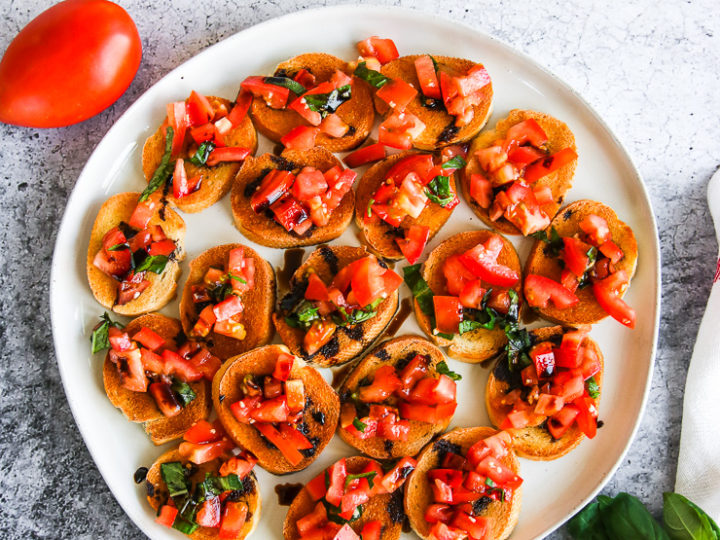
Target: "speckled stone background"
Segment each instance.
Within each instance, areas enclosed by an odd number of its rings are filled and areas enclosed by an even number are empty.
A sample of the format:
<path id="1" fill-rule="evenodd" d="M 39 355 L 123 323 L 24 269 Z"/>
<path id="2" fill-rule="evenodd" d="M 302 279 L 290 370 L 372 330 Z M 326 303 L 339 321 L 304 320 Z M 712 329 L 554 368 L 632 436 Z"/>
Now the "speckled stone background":
<path id="1" fill-rule="evenodd" d="M 663 304 L 658 357 L 649 402 L 639 433 L 622 465 L 604 491 L 610 495 L 624 489 L 637 495 L 659 515 L 662 492 L 673 488 L 678 447 L 684 382 L 693 343 L 715 268 L 717 247 L 705 198 L 706 182 L 720 163 L 720 34 L 720 11 L 716 0 L 659 2 L 654 0 L 598 2 L 594 7 L 580 0 L 547 0 L 540 2 L 438 0 L 419 2 L 394 2 L 465 23 L 496 36 L 528 54 L 575 87 L 601 114 L 630 151 L 648 186 L 659 227 L 663 261 Z M 4 538 L 143 538 L 116 503 L 91 460 L 73 421 L 60 380 L 49 333 L 48 283 L 55 234 L 69 194 L 84 163 L 110 126 L 140 94 L 173 68 L 206 47 L 246 27 L 284 13 L 325 4 L 298 0 L 250 2 L 177 0 L 119 0 L 137 23 L 144 47 L 143 61 L 134 82 L 117 103 L 93 119 L 64 129 L 39 130 L 0 125 L 0 356 L 0 535 Z M 48 0 L 0 0 L 0 50 L 4 51 L 14 35 L 32 18 L 55 2 Z"/>

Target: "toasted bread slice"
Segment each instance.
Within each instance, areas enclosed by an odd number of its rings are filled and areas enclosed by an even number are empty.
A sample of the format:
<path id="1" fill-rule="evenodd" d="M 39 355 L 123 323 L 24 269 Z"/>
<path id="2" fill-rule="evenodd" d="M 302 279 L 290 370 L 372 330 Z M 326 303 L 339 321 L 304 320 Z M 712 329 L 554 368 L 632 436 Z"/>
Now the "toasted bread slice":
<path id="1" fill-rule="evenodd" d="M 293 308 L 295 301 L 301 299 L 307 286 L 307 273 L 311 268 L 326 284 L 330 283 L 339 270 L 356 260 L 370 254 L 362 247 L 340 246 L 322 246 L 310 254 L 307 260 L 296 270 L 290 281 L 290 292 L 280 301 L 279 310 L 273 314 L 273 320 L 279 336 L 295 355 L 303 357 L 308 363 L 320 367 L 332 367 L 348 362 L 368 347 L 382 332 L 394 317 L 399 304 L 399 292 L 395 291 L 376 308 L 376 316 L 352 327 L 343 328 L 339 327 L 330 341 L 313 355 L 307 355 L 303 347 L 304 329 L 290 327 L 285 321 L 285 316 Z"/>
<path id="2" fill-rule="evenodd" d="M 569 127 L 564 123 L 549 115 L 535 111 L 514 109 L 509 112 L 508 116 L 498 121 L 494 130 L 484 131 L 473 140 L 468 155 L 468 161 L 461 183 L 463 194 L 473 212 L 487 225 L 505 234 L 520 235 L 521 231 L 511 223 L 503 217 L 495 221 L 491 220 L 487 209 L 481 207 L 470 197 L 470 179 L 472 174 L 483 173 L 477 160 L 473 154 L 478 150 L 492 146 L 495 141 L 506 137 L 508 129 L 518 123 L 530 118 L 535 119 L 548 136 L 548 152 L 552 154 L 566 148 L 571 148 L 576 151 L 575 137 Z M 550 186 L 554 201 L 539 207 L 552 219 L 558 211 L 564 200 L 565 195 L 572 186 L 577 159 L 537 181 L 533 186 Z"/>
<path id="3" fill-rule="evenodd" d="M 198 166 L 190 162 L 189 157 L 195 153 L 197 146 L 187 131 L 185 144 L 187 148 L 177 157 L 184 159 L 184 165 L 188 178 L 192 178 L 198 175 L 202 176 L 200 187 L 194 192 L 179 199 L 175 199 L 171 189 L 167 196 L 168 202 L 184 212 L 191 213 L 199 212 L 217 202 L 229 192 L 233 179 L 241 167 L 241 162 L 223 162 L 213 167 L 205 166 Z M 146 140 L 143 148 L 142 159 L 142 166 L 145 179 L 149 182 L 160 163 L 165 149 L 165 129 L 167 118 L 158 130 Z M 238 126 L 230 130 L 223 138 L 227 147 L 240 147 L 250 149 L 252 155 L 256 153 L 258 143 L 256 131 L 248 115 Z M 214 109 L 223 104 L 230 111 L 233 104 L 227 99 L 211 96 L 207 97 Z"/>
<path id="4" fill-rule="evenodd" d="M 423 540 L 429 537 L 431 525 L 425 521 L 424 516 L 427 507 L 433 503 L 433 493 L 427 475 L 428 471 L 440 467 L 440 456 L 448 445 L 456 445 L 460 447 L 461 452 L 464 456 L 472 445 L 497 433 L 495 429 L 488 427 L 473 427 L 469 428 L 457 428 L 443 435 L 426 446 L 419 456 L 417 466 L 408 479 L 405 490 L 404 505 L 411 527 Z M 494 500 L 482 511 L 481 516 L 492 518 L 492 526 L 488 538 L 502 540 L 508 537 L 518 522 L 522 496 L 522 488 L 518 487 L 513 493 L 511 499 L 504 502 Z M 519 461 L 511 450 L 500 462 L 515 472 L 519 472 Z"/>
<path id="5" fill-rule="evenodd" d="M 507 343 L 507 338 L 502 328 L 497 328 L 490 330 L 480 328 L 463 334 L 455 334 L 452 341 L 433 334 L 430 317 L 421 311 L 418 301 L 413 301 L 416 318 L 421 329 L 439 346 L 448 348 L 447 354 L 451 357 L 465 362 L 476 363 L 492 357 Z M 447 295 L 446 280 L 442 270 L 445 260 L 451 256 L 462 253 L 487 240 L 496 233 L 486 230 L 477 230 L 456 234 L 441 243 L 429 255 L 423 266 L 423 277 L 435 295 Z M 514 246 L 508 240 L 501 236 L 504 246 L 497 259 L 500 264 L 510 267 L 521 275 L 521 279 L 513 288 L 522 299 L 522 272 L 520 260 Z M 488 289 L 494 287 L 486 284 Z"/>
<path id="6" fill-rule="evenodd" d="M 315 140 L 316 146 L 321 146 L 332 152 L 343 152 L 359 146 L 368 136 L 373 126 L 375 114 L 370 86 L 363 80 L 352 76 L 351 99 L 337 108 L 336 114 L 351 128 L 344 137 L 335 138 L 320 132 Z M 251 105 L 250 113 L 257 128 L 261 133 L 278 144 L 281 138 L 296 127 L 311 125 L 296 112 L 290 109 L 275 109 L 268 107 L 264 100 L 256 98 Z M 337 69 L 352 75 L 349 65 L 344 60 L 325 53 L 308 53 L 297 56 L 279 64 L 274 74 L 292 77 L 303 68 L 311 72 L 316 77 L 316 83 L 328 82 Z"/>
<path id="7" fill-rule="evenodd" d="M 305 469 L 319 456 L 334 434 L 339 415 L 339 400 L 337 394 L 315 369 L 306 365 L 299 357 L 295 359 L 289 379 L 303 379 L 306 399 L 303 421 L 308 429 L 304 432 L 309 440 L 315 444 L 313 451 L 303 451 L 304 459 L 297 465 L 290 464 L 280 451 L 270 443 L 251 425 L 237 422 L 229 407 L 243 397 L 242 384 L 245 375 L 267 375 L 273 372 L 278 354 L 282 352 L 288 353 L 287 347 L 280 345 L 268 345 L 229 359 L 214 376 L 212 394 L 213 402 L 219 418 L 229 437 L 239 446 L 248 450 L 257 456 L 259 465 L 275 474 L 284 474 Z"/>
<path id="8" fill-rule="evenodd" d="M 244 236 L 261 245 L 277 248 L 283 248 L 312 245 L 329 241 L 339 237 L 347 227 L 352 219 L 355 195 L 352 189 L 344 196 L 339 205 L 332 213 L 328 225 L 321 227 L 312 226 L 306 234 L 302 236 L 289 232 L 281 225 L 275 221 L 271 213 L 255 213 L 250 204 L 251 197 L 266 174 L 273 169 L 291 170 L 296 172 L 307 165 L 324 172 L 337 165 L 341 165 L 340 161 L 323 147 L 316 147 L 307 151 L 285 150 L 280 157 L 268 153 L 256 158 L 246 159 L 234 182 L 231 195 L 232 211 L 236 226 Z"/>
<path id="9" fill-rule="evenodd" d="M 203 282 L 204 275 L 210 267 L 226 268 L 229 252 L 233 249 L 243 247 L 245 256 L 253 259 L 255 268 L 254 287 L 240 296 L 244 306 L 244 313 L 242 321 L 246 331 L 246 339 L 240 340 L 212 332 L 206 341 L 208 349 L 216 356 L 223 360 L 268 343 L 271 339 L 274 333 L 271 317 L 275 304 L 275 277 L 273 267 L 249 247 L 238 244 L 227 244 L 208 249 L 189 263 L 190 272 L 184 287 L 180 304 L 180 317 L 185 333 L 189 334 L 199 316 L 192 298 L 192 286 Z"/>
<path id="10" fill-rule="evenodd" d="M 402 524 L 405 518 L 402 506 L 402 488 L 391 494 L 377 494 L 372 496 L 368 502 L 363 504 L 364 510 L 360 518 L 349 523 L 352 528 L 358 535 L 366 523 L 373 521 L 381 521 L 382 540 L 399 540 L 402 529 Z M 283 536 L 285 540 L 299 540 L 300 536 L 297 526 L 297 521 L 312 512 L 317 503 L 313 501 L 307 489 L 303 487 L 290 505 L 286 517 L 283 528 Z M 346 468 L 348 474 L 359 474 L 373 460 L 360 456 L 346 457 Z"/>
<path id="11" fill-rule="evenodd" d="M 467 124 L 459 128 L 455 126 L 455 117 L 447 113 L 444 106 L 440 105 L 434 110 L 421 105 L 423 97 L 414 62 L 420 55 L 402 56 L 384 65 L 381 70 L 382 74 L 393 79 L 400 79 L 411 85 L 417 90 L 418 94 L 404 110 L 418 117 L 426 125 L 425 129 L 413 142 L 413 147 L 425 150 L 432 150 L 442 147 L 467 141 L 473 138 L 485 125 L 491 113 L 493 93 L 492 83 L 481 89 L 484 99 L 482 103 L 473 107 L 474 114 L 472 120 Z M 439 68 L 453 75 L 464 75 L 474 66 L 478 64 L 470 60 L 443 56 L 433 56 Z M 376 98 L 376 104 L 379 110 L 387 110 L 387 105 Z"/>
<path id="12" fill-rule="evenodd" d="M 372 378 L 376 370 L 384 365 L 394 365 L 406 359 L 410 360 L 416 355 L 423 355 L 429 358 L 428 367 L 428 375 L 439 376 L 436 369 L 437 364 L 445 360 L 442 351 L 423 338 L 408 335 L 392 339 L 381 344 L 362 359 L 348 375 L 338 390 L 342 404 L 344 395 L 349 401 L 349 395 L 358 388 L 360 381 L 366 377 Z M 429 440 L 446 429 L 450 421 L 450 417 L 446 421 L 433 424 L 410 420 L 410 433 L 407 441 L 390 441 L 377 436 L 363 440 L 356 437 L 338 425 L 338 433 L 341 439 L 364 454 L 377 459 L 393 459 L 417 454 Z"/>
<path id="13" fill-rule="evenodd" d="M 539 425 L 525 428 L 507 430 L 513 437 L 513 447 L 518 456 L 529 459 L 546 461 L 556 459 L 566 454 L 579 445 L 585 437 L 576 424 L 569 428 L 561 438 L 556 440 L 552 437 L 543 422 Z M 510 385 L 501 379 L 499 370 L 508 371 L 499 363 L 506 362 L 505 356 L 501 356 L 488 378 L 485 395 L 486 406 L 491 423 L 496 426 L 501 425 L 507 414 L 513 407 L 499 404 L 501 397 L 510 389 Z M 561 335 L 565 332 L 561 326 L 539 328 L 530 332 L 535 342 L 541 342 Z M 591 347 L 603 366 L 600 372 L 594 376 L 596 382 L 601 391 L 604 369 L 604 359 L 599 347 L 595 341 L 586 336 L 583 346 Z M 600 395 L 595 400 L 596 406 L 599 405 Z"/>
<path id="14" fill-rule="evenodd" d="M 209 382 L 205 380 L 189 383 L 197 397 L 177 415 L 173 417 L 165 417 L 159 409 L 149 392 L 134 392 L 122 386 L 118 369 L 107 354 L 103 367 L 103 377 L 105 390 L 111 403 L 122 411 L 128 420 L 142 424 L 154 444 L 159 445 L 180 437 L 198 420 L 205 419 L 209 416 L 211 407 Z M 133 319 L 125 329 L 131 336 L 143 327 L 149 328 L 165 339 L 169 348 L 174 349 L 177 337 L 182 336 L 182 329 L 179 321 L 156 312 Z"/>
<path id="15" fill-rule="evenodd" d="M 180 454 L 177 448 L 166 452 L 159 457 L 149 469 L 146 477 L 147 499 L 153 510 L 157 511 L 169 498 L 167 486 L 162 478 L 160 466 L 164 463 L 179 461 L 184 463 L 188 463 Z M 247 477 L 251 480 L 249 489 L 237 500 L 245 502 L 248 506 L 247 520 L 240 534 L 236 536 L 236 540 L 242 540 L 250 535 L 255 529 L 260 520 L 261 510 L 261 498 L 259 486 L 255 474 L 251 471 Z M 219 458 L 199 465 L 190 464 L 195 469 L 191 476 L 191 482 L 203 482 L 206 473 L 217 474 L 222 463 Z M 206 527 L 201 527 L 188 536 L 194 540 L 217 540 L 219 529 Z"/>
<path id="16" fill-rule="evenodd" d="M 393 165 L 405 158 L 419 152 L 413 151 L 408 151 L 395 154 L 371 166 L 364 174 L 357 184 L 355 208 L 355 221 L 363 236 L 363 240 L 373 252 L 386 259 L 399 260 L 404 257 L 395 240 L 398 237 L 403 237 L 402 230 L 414 224 L 427 226 L 430 230 L 429 239 L 435 236 L 453 212 L 431 201 L 426 206 L 416 220 L 406 215 L 399 228 L 394 228 L 375 216 L 366 222 L 367 210 L 371 199 L 381 184 L 385 182 L 387 174 Z M 452 190 L 457 192 L 454 173 L 450 178 L 449 183 Z"/>
<path id="17" fill-rule="evenodd" d="M 612 240 L 624 253 L 624 258 L 614 265 L 617 270 L 624 270 L 631 279 L 634 275 L 637 263 L 638 251 L 637 243 L 632 229 L 618 218 L 615 212 L 609 207 L 599 202 L 588 200 L 581 200 L 570 204 L 562 209 L 551 223 L 551 227 L 555 228 L 560 237 L 572 236 L 580 232 L 579 224 L 587 215 L 594 214 L 606 219 L 610 229 Z M 566 309 L 558 309 L 550 302 L 546 308 L 536 308 L 541 317 L 556 323 L 575 326 L 596 323 L 608 317 L 608 313 L 598 304 L 591 287 L 583 287 L 574 292 L 580 301 L 573 306 Z M 545 243 L 537 239 L 531 250 L 525 265 L 526 274 L 538 274 L 559 282 L 562 269 L 559 258 L 545 253 Z M 621 297 L 626 293 L 627 286 L 619 291 Z"/>
<path id="18" fill-rule="evenodd" d="M 137 204 L 140 193 L 125 192 L 112 196 L 101 206 L 93 226 L 88 247 L 86 268 L 89 284 L 95 298 L 103 306 L 119 314 L 130 316 L 135 316 L 161 309 L 174 297 L 181 270 L 178 262 L 184 259 L 185 253 L 183 242 L 186 230 L 185 224 L 181 217 L 171 209 L 164 207 L 151 218 L 149 225 L 160 225 L 168 238 L 176 242 L 177 249 L 172 259 L 168 261 L 164 270 L 160 275 L 148 271 L 145 278 L 150 282 L 150 286 L 136 299 L 121 305 L 116 305 L 117 291 L 117 281 L 99 270 L 93 263 L 94 257 L 101 248 L 104 235 L 122 221 L 128 222 Z"/>

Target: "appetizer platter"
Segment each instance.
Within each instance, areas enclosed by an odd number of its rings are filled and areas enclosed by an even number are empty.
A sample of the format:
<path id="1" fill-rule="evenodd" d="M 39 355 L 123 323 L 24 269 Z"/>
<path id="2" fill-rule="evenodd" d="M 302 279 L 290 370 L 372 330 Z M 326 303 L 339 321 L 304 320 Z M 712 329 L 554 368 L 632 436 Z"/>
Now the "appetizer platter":
<path id="1" fill-rule="evenodd" d="M 63 383 L 82 436 L 110 489 L 133 521 L 151 538 L 363 538 L 537 538 L 552 531 L 597 493 L 619 465 L 635 432 L 649 391 L 657 334 L 659 306 L 659 253 L 654 219 L 643 184 L 629 157 L 601 120 L 571 89 L 515 50 L 462 25 L 403 9 L 339 7 L 299 12 L 249 28 L 207 49 L 168 74 L 129 108 L 97 146 L 71 195 L 56 242 L 50 296 L 54 340 Z"/>

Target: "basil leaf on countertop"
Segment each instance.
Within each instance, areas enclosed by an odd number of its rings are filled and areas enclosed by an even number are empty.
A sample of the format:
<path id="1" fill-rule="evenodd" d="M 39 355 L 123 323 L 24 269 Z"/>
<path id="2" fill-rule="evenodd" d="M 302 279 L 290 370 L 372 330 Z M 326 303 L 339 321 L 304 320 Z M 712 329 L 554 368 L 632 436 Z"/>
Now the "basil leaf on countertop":
<path id="1" fill-rule="evenodd" d="M 717 540 L 718 536 L 711 523 L 711 518 L 682 495 L 665 491 L 663 495 L 664 504 L 663 509 L 663 520 L 665 528 L 672 540 Z"/>
<path id="2" fill-rule="evenodd" d="M 605 531 L 600 512 L 600 502 L 594 501 L 589 504 L 569 521 L 567 527 L 568 531 L 572 537 L 578 540 L 611 540 Z"/>
<path id="3" fill-rule="evenodd" d="M 668 535 L 639 499 L 625 492 L 621 492 L 614 498 L 599 496 L 600 512 L 604 526 L 609 538 L 617 539 L 671 540 Z"/>

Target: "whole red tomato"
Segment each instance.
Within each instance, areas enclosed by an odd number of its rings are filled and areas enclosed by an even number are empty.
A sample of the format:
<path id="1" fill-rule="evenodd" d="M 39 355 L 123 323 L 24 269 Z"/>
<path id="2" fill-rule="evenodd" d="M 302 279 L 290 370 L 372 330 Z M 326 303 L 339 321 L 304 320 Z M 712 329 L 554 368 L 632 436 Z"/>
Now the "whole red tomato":
<path id="1" fill-rule="evenodd" d="M 26 26 L 12 41 L 0 62 L 0 122 L 42 128 L 66 126 L 86 119 L 98 113 L 116 101 L 129 86 L 139 66 L 142 53 L 141 41 L 134 22 L 123 8 L 106 0 L 65 0 L 43 12 Z"/>

